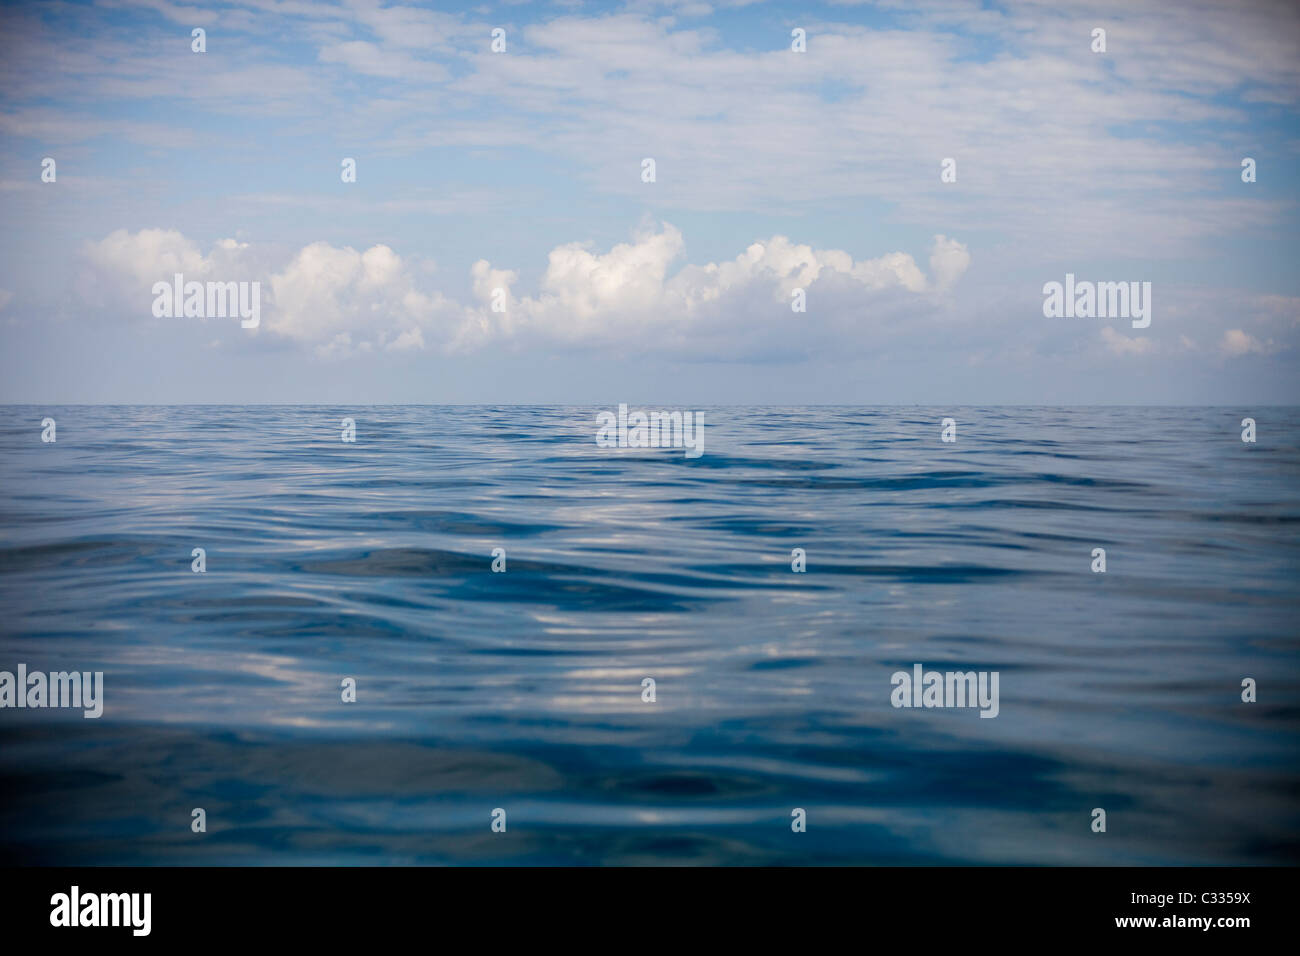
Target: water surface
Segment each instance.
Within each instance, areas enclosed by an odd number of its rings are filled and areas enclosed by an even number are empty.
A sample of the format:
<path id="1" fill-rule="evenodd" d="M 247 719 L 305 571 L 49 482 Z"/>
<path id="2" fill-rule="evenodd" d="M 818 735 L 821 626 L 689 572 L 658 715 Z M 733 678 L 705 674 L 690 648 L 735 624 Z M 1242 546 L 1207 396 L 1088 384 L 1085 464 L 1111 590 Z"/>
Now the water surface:
<path id="1" fill-rule="evenodd" d="M 0 710 L 0 860 L 49 864 L 408 864 L 1239 864 L 1297 862 L 1300 453 L 1297 408 L 705 408 L 705 454 L 596 448 L 595 408 L 543 407 L 6 407 L 0 430 L 0 670 L 103 670 L 104 717 L 59 710 Z M 890 674 L 920 661 L 929 669 L 1000 672 L 1000 713 L 892 708 Z M 1239 440 L 1246 414 L 1259 421 L 1257 444 Z M 957 442 L 940 442 L 941 418 L 958 420 Z M 1241 702 L 1242 678 L 1258 680 L 1259 702 Z M 57 419 L 57 443 L 40 442 L 43 417 Z M 207 833 L 190 832 L 192 808 L 207 810 Z M 1094 807 L 1107 809 L 1107 833 L 1090 832 Z M 341 702 L 342 678 L 357 680 L 357 703 Z M 791 549 L 806 549 L 807 573 L 791 572 Z M 794 807 L 807 810 L 807 833 L 790 832 Z M 357 442 L 340 441 L 342 418 L 357 420 Z M 490 832 L 493 809 L 507 810 L 507 833 Z M 1090 571 L 1095 547 L 1106 548 L 1107 573 Z M 506 549 L 507 572 L 491 572 L 493 548 Z M 190 570 L 195 547 L 206 549 L 206 573 Z M 643 678 L 655 678 L 657 701 L 642 702 Z"/>

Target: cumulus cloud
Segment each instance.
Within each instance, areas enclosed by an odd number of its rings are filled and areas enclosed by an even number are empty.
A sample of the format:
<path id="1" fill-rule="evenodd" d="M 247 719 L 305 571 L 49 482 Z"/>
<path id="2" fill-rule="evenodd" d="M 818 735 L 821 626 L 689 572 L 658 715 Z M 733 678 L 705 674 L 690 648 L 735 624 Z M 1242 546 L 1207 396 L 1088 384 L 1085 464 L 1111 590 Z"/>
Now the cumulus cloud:
<path id="1" fill-rule="evenodd" d="M 1272 350 L 1268 345 L 1241 329 L 1230 329 L 1225 332 L 1220 344 L 1220 351 L 1231 357 L 1237 357 L 1255 353 L 1264 354 Z"/>
<path id="2" fill-rule="evenodd" d="M 177 230 L 145 229 L 133 234 L 120 228 L 98 242 L 88 243 L 85 249 L 88 260 L 106 276 L 115 278 L 125 286 L 148 286 L 162 277 L 178 272 L 199 276 L 207 270 L 207 263 L 197 244 L 186 238 Z"/>
<path id="3" fill-rule="evenodd" d="M 1100 334 L 1103 341 L 1108 350 L 1117 355 L 1124 356 L 1147 354 L 1155 350 L 1155 342 L 1151 338 L 1143 337 L 1129 337 L 1117 332 L 1112 327 L 1103 327 Z"/>
<path id="4" fill-rule="evenodd" d="M 112 293 L 127 312 L 148 316 L 151 284 L 180 272 L 189 280 L 256 280 L 264 283 L 262 331 L 330 356 L 369 351 L 437 348 L 446 352 L 470 351 L 498 344 L 712 350 L 719 359 L 734 357 L 737 347 L 769 334 L 787 334 L 806 342 L 819 326 L 838 348 L 854 348 L 854 325 L 872 305 L 902 294 L 915 302 L 939 297 L 966 271 L 971 258 L 964 244 L 940 235 L 933 240 L 928 278 L 909 253 L 897 252 L 857 261 L 846 251 L 817 249 L 780 236 L 753 243 L 731 261 L 684 265 L 685 243 L 680 231 L 666 222 L 602 253 L 585 243 L 568 243 L 552 249 L 535 295 L 515 295 L 519 273 L 479 259 L 470 269 L 471 302 L 457 302 L 438 290 L 420 289 L 417 270 L 390 247 L 378 244 L 364 251 L 317 241 L 299 250 L 278 268 L 268 269 L 244 243 L 221 239 L 206 255 L 195 242 L 172 230 L 117 231 L 85 248 L 93 273 L 88 284 L 99 294 Z M 795 290 L 803 289 L 809 311 L 794 313 L 790 303 Z"/>
<path id="5" fill-rule="evenodd" d="M 796 320 L 790 306 L 795 288 L 813 301 L 805 326 L 842 314 L 846 296 L 868 303 L 872 294 L 903 290 L 918 296 L 948 288 L 969 265 L 969 255 L 962 243 L 936 236 L 931 263 L 934 281 L 927 279 L 910 254 L 898 252 L 859 261 L 843 250 L 819 250 L 778 235 L 752 244 L 732 260 L 673 268 L 686 252 L 683 235 L 665 223 L 657 230 L 647 230 L 601 254 L 578 242 L 552 249 L 537 295 L 510 298 L 508 314 L 486 313 L 483 331 L 488 338 L 508 330 L 513 335 L 574 344 L 627 343 L 664 345 L 688 334 L 697 345 L 712 332 L 739 326 L 748 333 L 769 324 L 792 326 Z M 508 289 L 516 274 L 497 271 L 483 260 L 474 266 L 475 290 L 484 299 L 494 285 Z"/>
<path id="6" fill-rule="evenodd" d="M 929 260 L 931 274 L 936 285 L 940 290 L 949 288 L 968 268 L 971 258 L 966 246 L 959 242 L 940 235 L 935 237 L 934 248 Z"/>
<path id="7" fill-rule="evenodd" d="M 270 276 L 270 308 L 267 323 L 268 330 L 326 354 L 379 348 L 395 350 L 424 347 L 423 326 L 444 303 L 441 296 L 427 297 L 414 288 L 408 267 L 396 253 L 386 245 L 376 245 L 361 253 L 350 247 L 338 248 L 321 241 L 302 248 L 282 270 Z"/>
<path id="8" fill-rule="evenodd" d="M 175 230 L 143 229 L 133 234 L 120 228 L 98 242 L 85 242 L 82 252 L 89 268 L 75 280 L 78 290 L 87 301 L 103 306 L 120 305 L 130 314 L 148 315 L 153 296 L 150 290 L 155 281 L 171 281 L 174 274 L 182 273 L 188 281 L 234 281 L 255 279 L 257 266 L 247 244 L 231 239 L 220 239 L 205 256 L 196 242 Z"/>

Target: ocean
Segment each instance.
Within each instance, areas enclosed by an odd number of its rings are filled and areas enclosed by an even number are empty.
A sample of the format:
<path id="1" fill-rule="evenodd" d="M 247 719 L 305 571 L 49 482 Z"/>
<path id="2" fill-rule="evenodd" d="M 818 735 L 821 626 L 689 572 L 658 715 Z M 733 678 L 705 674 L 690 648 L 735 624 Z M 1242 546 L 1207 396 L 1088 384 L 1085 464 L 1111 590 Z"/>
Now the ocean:
<path id="1" fill-rule="evenodd" d="M 5 406 L 0 431 L 0 670 L 103 672 L 102 717 L 56 707 L 0 708 L 0 861 L 39 864 L 608 864 L 697 865 L 1271 864 L 1299 862 L 1300 408 L 703 407 L 703 451 L 597 447 L 597 415 L 609 406 Z M 934 671 L 999 675 L 996 717 L 970 706 L 895 707 L 895 674 Z M 1256 420 L 1257 441 L 1242 442 L 1242 418 Z M 42 419 L 56 421 L 55 442 L 42 441 Z M 355 442 L 342 441 L 342 419 L 355 420 Z M 941 441 L 942 419 L 954 419 L 955 441 Z"/>

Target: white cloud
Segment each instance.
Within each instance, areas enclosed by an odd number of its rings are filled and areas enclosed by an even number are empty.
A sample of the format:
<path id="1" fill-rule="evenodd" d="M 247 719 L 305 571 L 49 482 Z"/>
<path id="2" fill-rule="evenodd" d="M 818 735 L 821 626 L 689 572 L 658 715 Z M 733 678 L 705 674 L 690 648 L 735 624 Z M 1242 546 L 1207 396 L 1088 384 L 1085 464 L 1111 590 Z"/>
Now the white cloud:
<path id="1" fill-rule="evenodd" d="M 446 68 L 437 63 L 416 59 L 405 52 L 381 47 L 367 41 L 348 41 L 323 47 L 318 55 L 321 62 L 341 64 L 356 73 L 383 78 L 434 81 L 446 79 L 449 75 Z"/>
<path id="2" fill-rule="evenodd" d="M 1254 353 L 1265 354 L 1271 350 L 1271 343 L 1268 345 L 1241 329 L 1231 329 L 1226 331 L 1220 344 L 1220 351 L 1231 357 L 1238 357 Z"/>
<path id="3" fill-rule="evenodd" d="M 1151 353 L 1155 350 L 1155 343 L 1153 339 L 1145 337 L 1128 337 L 1116 332 L 1112 327 L 1102 327 L 1100 335 L 1107 348 L 1113 353 L 1120 356 L 1139 355 Z"/>
<path id="4" fill-rule="evenodd" d="M 552 249 L 537 295 L 512 298 L 507 316 L 487 313 L 486 336 L 508 331 L 516 336 L 580 345 L 631 343 L 653 349 L 668 346 L 718 348 L 717 339 L 736 330 L 740 338 L 733 351 L 756 333 L 782 327 L 793 334 L 801 325 L 805 333 L 843 317 L 846 294 L 860 305 L 871 301 L 871 295 L 899 291 L 920 295 L 952 284 L 969 265 L 969 254 L 961 243 L 936 236 L 931 262 L 937 278 L 932 284 L 908 254 L 899 252 L 857 262 L 843 250 L 819 250 L 779 236 L 751 244 L 733 260 L 671 269 L 686 249 L 679 230 L 666 223 L 657 231 L 647 230 L 601 254 L 578 242 Z M 792 292 L 802 287 L 811 303 L 806 314 L 791 312 Z M 492 283 L 477 278 L 491 274 L 488 262 L 476 263 L 476 288 L 481 297 Z M 498 273 L 508 285 L 514 273 Z M 844 348 L 857 348 L 857 342 L 844 341 Z"/>
<path id="5" fill-rule="evenodd" d="M 901 251 L 859 261 L 843 250 L 821 250 L 778 236 L 751 244 L 733 260 L 672 268 L 684 257 L 685 243 L 679 229 L 665 223 L 601 253 L 580 242 L 554 247 L 535 295 L 515 295 L 519 274 L 479 259 L 470 269 L 471 302 L 460 303 L 438 290 L 421 289 L 417 280 L 426 270 L 413 267 L 386 244 L 361 251 L 317 241 L 297 251 L 279 269 L 271 269 L 244 243 L 222 239 L 205 255 L 196 243 L 174 230 L 117 231 L 85 248 L 91 271 L 81 282 L 94 299 L 116 302 L 123 311 L 142 318 L 149 315 L 151 285 L 180 271 L 189 280 L 258 280 L 264 284 L 262 333 L 280 337 L 329 356 L 363 351 L 438 348 L 446 352 L 471 351 L 493 343 L 704 352 L 702 357 L 733 358 L 774 335 L 806 347 L 820 336 L 824 344 L 846 350 L 860 349 L 874 302 L 892 311 L 899 295 L 927 303 L 957 280 L 971 262 L 965 245 L 936 235 L 930 257 L 932 277 L 927 278 L 910 255 Z M 809 304 L 806 314 L 791 311 L 791 294 L 804 288 Z M 494 290 L 503 289 L 506 312 L 492 311 Z"/>
<path id="6" fill-rule="evenodd" d="M 1064 258 L 1090 252 L 1148 257 L 1184 254 L 1189 245 L 1286 221 L 1288 202 L 1222 191 L 1221 178 L 1266 131 L 1256 100 L 1296 107 L 1300 92 L 1300 18 L 1293 3 L 1168 3 L 1012 4 L 996 10 L 960 0 L 920 6 L 891 2 L 888 27 L 808 20 L 809 53 L 791 53 L 786 29 L 773 29 L 769 40 L 659 15 L 661 7 L 632 5 L 616 13 L 557 17 L 544 8 L 532 24 L 511 25 L 509 55 L 488 53 L 490 23 L 404 4 L 313 4 L 291 0 L 242 0 L 218 15 L 224 32 L 235 15 L 250 17 L 253 36 L 317 51 L 291 66 L 279 45 L 245 40 L 200 63 L 163 20 L 127 37 L 88 35 L 104 14 L 98 5 L 74 8 L 78 29 L 58 29 L 27 15 L 0 37 L 0 76 L 12 105 L 0 120 L 14 134 L 74 143 L 113 135 L 156 146 L 179 146 L 182 136 L 222 145 L 211 112 L 297 117 L 278 135 L 332 137 L 400 155 L 451 147 L 516 148 L 523 143 L 563 165 L 566 175 L 605 194 L 643 198 L 636 162 L 652 153 L 661 165 L 654 198 L 662 209 L 807 211 L 809 205 L 878 200 L 895 206 L 894 218 L 944 231 L 1002 230 L 1035 253 Z M 160 97 L 184 105 L 167 124 L 143 124 L 99 103 Z M 1089 53 L 1089 29 L 1097 21 L 1110 26 L 1110 53 Z M 182 21 L 198 8 L 155 0 L 130 0 Z M 959 159 L 960 182 L 940 187 L 937 162 L 946 155 Z M 456 66 L 445 97 L 429 86 L 449 74 L 431 55 Z M 861 22 L 862 12 L 845 6 L 826 17 Z M 79 105 L 77 115 L 50 110 L 60 96 Z M 355 73 L 387 79 L 378 97 Z"/>
<path id="7" fill-rule="evenodd" d="M 969 266 L 971 259 L 969 252 L 964 244 L 940 235 L 935 237 L 934 249 L 929 260 L 933 281 L 938 289 L 947 289 L 963 274 Z"/>
<path id="8" fill-rule="evenodd" d="M 427 295 L 414 288 L 410 268 L 390 247 L 380 244 L 361 252 L 349 247 L 338 248 L 320 241 L 301 249 L 283 269 L 269 277 L 271 296 L 266 322 L 267 330 L 331 356 L 376 349 L 399 350 L 425 347 L 424 327 L 453 326 L 457 309 L 439 293 Z"/>
<path id="9" fill-rule="evenodd" d="M 118 229 L 97 243 L 87 243 L 86 252 L 90 261 L 106 275 L 118 278 L 124 285 L 149 287 L 155 282 L 180 272 L 200 280 L 210 266 L 195 242 L 185 238 L 178 230 L 143 229 L 133 234 L 124 229 Z"/>

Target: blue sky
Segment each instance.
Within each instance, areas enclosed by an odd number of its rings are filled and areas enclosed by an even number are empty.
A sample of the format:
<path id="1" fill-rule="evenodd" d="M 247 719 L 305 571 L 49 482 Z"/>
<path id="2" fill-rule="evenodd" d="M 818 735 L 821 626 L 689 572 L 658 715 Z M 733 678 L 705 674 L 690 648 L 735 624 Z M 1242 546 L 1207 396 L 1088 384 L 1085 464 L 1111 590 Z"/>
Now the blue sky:
<path id="1" fill-rule="evenodd" d="M 0 200 L 6 213 L 0 269 L 0 401 L 39 403 L 116 402 L 1030 403 L 1290 403 L 1298 400 L 1297 174 L 1300 170 L 1300 16 L 1293 4 L 969 3 L 550 3 L 465 5 L 255 0 L 196 5 L 150 0 L 0 6 Z M 193 281 L 260 281 L 263 322 L 253 331 L 228 318 L 154 318 L 150 286 L 182 268 Z M 1045 319 L 1042 286 L 1070 272 L 1084 280 L 1152 282 L 1152 325 L 1136 330 L 1124 318 Z M 340 181 L 342 158 L 357 160 L 357 182 Z M 957 182 L 939 181 L 945 157 L 957 160 Z M 1257 161 L 1257 182 L 1241 181 L 1242 157 Z M 57 181 L 41 182 L 42 158 L 56 159 Z M 206 30 L 206 53 L 191 52 L 192 28 Z M 792 289 L 805 289 L 807 312 L 791 312 Z M 790 50 L 794 28 L 806 30 L 807 52 Z M 1106 52 L 1092 52 L 1094 28 L 1106 29 Z M 505 30 L 506 52 L 491 52 L 493 29 Z M 656 160 L 656 181 L 642 182 L 643 158 Z M 505 312 L 491 310 L 492 290 L 504 290 Z"/>

